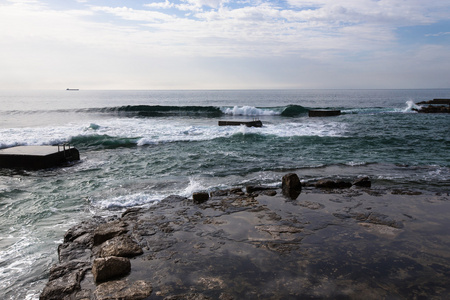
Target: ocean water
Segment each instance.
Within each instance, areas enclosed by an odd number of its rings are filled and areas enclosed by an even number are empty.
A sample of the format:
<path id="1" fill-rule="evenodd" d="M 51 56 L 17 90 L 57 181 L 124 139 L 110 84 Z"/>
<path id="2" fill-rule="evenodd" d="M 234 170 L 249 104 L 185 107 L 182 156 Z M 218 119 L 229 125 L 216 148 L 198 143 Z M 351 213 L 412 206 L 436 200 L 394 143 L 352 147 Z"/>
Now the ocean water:
<path id="1" fill-rule="evenodd" d="M 354 179 L 359 176 L 370 176 L 374 188 L 397 188 L 418 190 L 433 193 L 450 191 L 450 116 L 441 114 L 419 114 L 414 111 L 417 102 L 437 98 L 450 98 L 450 89 L 425 90 L 279 90 L 193 91 L 0 91 L 0 148 L 22 145 L 47 145 L 69 143 L 80 151 L 81 161 L 68 167 L 34 171 L 0 169 L 0 299 L 37 299 L 48 278 L 48 270 L 57 260 L 57 247 L 67 229 L 81 220 L 96 215 L 104 216 L 119 213 L 131 206 L 148 206 L 172 194 L 189 197 L 194 191 L 208 191 L 252 184 L 280 186 L 282 176 L 288 172 L 296 172 L 304 183 L 324 178 Z M 244 126 L 218 127 L 218 120 L 252 120 L 259 119 L 265 124 L 262 128 L 248 128 Z M 343 115 L 327 118 L 308 118 L 309 109 L 340 109 Z"/>

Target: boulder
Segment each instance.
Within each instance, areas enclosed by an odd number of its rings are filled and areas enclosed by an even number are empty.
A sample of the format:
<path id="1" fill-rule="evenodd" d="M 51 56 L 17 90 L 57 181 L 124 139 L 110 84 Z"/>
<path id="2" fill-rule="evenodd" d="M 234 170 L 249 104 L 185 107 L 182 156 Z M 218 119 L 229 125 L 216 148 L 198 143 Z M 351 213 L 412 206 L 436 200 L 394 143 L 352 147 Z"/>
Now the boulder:
<path id="1" fill-rule="evenodd" d="M 117 277 L 127 275 L 131 270 L 131 264 L 129 258 L 111 256 L 104 258 L 98 258 L 94 260 L 92 267 L 92 271 L 95 281 L 98 282 L 107 281 Z"/>
<path id="2" fill-rule="evenodd" d="M 143 251 L 139 244 L 134 241 L 127 235 L 122 235 L 113 238 L 105 242 L 101 246 L 100 253 L 100 257 L 116 256 L 121 257 L 131 257 L 139 255 L 143 253 Z"/>
<path id="3" fill-rule="evenodd" d="M 206 202 L 209 198 L 209 194 L 206 192 L 194 192 L 192 198 L 193 196 L 193 199 L 194 203 L 199 204 Z"/>
<path id="4" fill-rule="evenodd" d="M 282 191 L 285 196 L 295 200 L 301 192 L 302 188 L 301 183 L 297 174 L 293 173 L 285 174 L 282 178 Z"/>
<path id="5" fill-rule="evenodd" d="M 361 187 L 371 187 L 371 182 L 369 178 L 370 177 L 363 177 L 356 179 L 353 183 L 353 185 Z"/>
<path id="6" fill-rule="evenodd" d="M 324 179 L 326 180 L 319 180 L 315 185 L 316 188 L 329 189 L 341 189 L 350 188 L 352 185 L 352 183 L 347 181 L 342 180 L 338 180 L 334 181 L 335 180 Z"/>
<path id="7" fill-rule="evenodd" d="M 112 238 L 120 235 L 126 232 L 127 231 L 126 226 L 126 224 L 122 221 L 117 220 L 111 222 L 105 223 L 98 226 L 95 230 L 93 234 L 93 239 L 94 245 L 99 245 L 108 240 Z"/>
<path id="8" fill-rule="evenodd" d="M 95 299 L 100 300 L 120 299 L 133 300 L 137 300 L 144 299 L 150 296 L 152 292 L 152 286 L 150 282 L 139 280 L 135 282 L 131 283 L 126 280 L 117 280 L 103 283 L 98 285 L 94 293 Z"/>

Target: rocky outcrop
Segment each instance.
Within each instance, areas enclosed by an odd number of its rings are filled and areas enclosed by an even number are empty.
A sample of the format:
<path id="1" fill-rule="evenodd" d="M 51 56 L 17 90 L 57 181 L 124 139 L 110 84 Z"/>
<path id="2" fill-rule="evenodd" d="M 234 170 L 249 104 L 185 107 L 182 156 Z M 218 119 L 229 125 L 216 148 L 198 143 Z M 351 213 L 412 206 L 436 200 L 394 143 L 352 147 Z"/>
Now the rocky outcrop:
<path id="1" fill-rule="evenodd" d="M 370 177 L 361 177 L 352 182 L 354 186 L 362 187 L 365 187 L 370 188 L 371 186 L 371 182 L 369 178 Z"/>
<path id="2" fill-rule="evenodd" d="M 434 99 L 432 100 L 419 102 L 418 105 L 429 105 L 427 106 L 422 106 L 418 109 L 412 109 L 420 113 L 450 113 L 450 99 Z"/>
<path id="3" fill-rule="evenodd" d="M 64 237 L 64 243 L 58 247 L 59 263 L 52 267 L 50 271 L 49 281 L 40 296 L 40 300 L 67 299 L 71 298 L 80 299 L 92 299 L 92 289 L 82 290 L 82 283 L 88 273 L 92 273 L 95 282 L 99 282 L 111 280 L 129 273 L 131 266 L 129 258 L 143 253 L 142 248 L 128 234 L 128 224 L 115 217 L 106 219 L 94 217 L 90 220 L 84 221 L 68 230 Z M 99 299 L 143 299 L 149 295 L 139 298 L 133 287 L 135 283 L 131 283 L 122 289 L 123 284 L 120 284 L 121 296 L 130 293 L 122 298 L 95 298 Z M 99 295 L 106 295 L 106 292 L 99 292 Z"/>
<path id="4" fill-rule="evenodd" d="M 315 185 L 316 188 L 327 189 L 341 189 L 350 188 L 352 185 L 352 183 L 348 181 L 340 180 L 335 180 L 326 179 L 322 180 L 319 180 Z"/>
<path id="5" fill-rule="evenodd" d="M 430 105 L 428 106 L 424 106 L 419 109 L 415 109 L 417 112 L 422 113 L 450 113 L 450 106 L 440 106 Z"/>
<path id="6" fill-rule="evenodd" d="M 246 192 L 249 194 L 265 191 L 273 190 L 273 188 L 272 187 L 262 186 L 253 185 L 250 185 L 246 186 Z"/>
<path id="7" fill-rule="evenodd" d="M 310 186 L 301 186 L 298 176 L 292 173 L 282 179 L 281 189 L 297 191 L 302 188 L 302 194 L 296 199 L 284 196 L 272 197 L 266 196 L 272 189 L 255 188 L 249 193 L 244 193 L 242 188 L 211 192 L 209 200 L 198 205 L 191 199 L 179 196 L 171 196 L 148 208 L 130 208 L 120 216 L 104 219 L 96 218 L 69 229 L 60 248 L 60 262 L 51 269 L 49 281 L 41 295 L 41 299 L 102 299 L 263 299 L 358 298 L 361 294 L 370 295 L 370 299 L 383 299 L 392 296 L 410 299 L 425 292 L 442 291 L 440 295 L 450 293 L 447 280 L 448 268 L 447 260 L 432 255 L 424 256 L 422 244 L 419 252 L 414 252 L 418 238 L 407 223 L 414 221 L 417 210 L 405 211 L 404 195 L 383 194 L 386 199 L 379 195 L 372 196 L 369 189 L 331 190 L 325 192 Z M 406 285 L 397 287 L 405 277 L 412 278 Z M 387 273 L 394 284 L 386 286 Z M 437 270 L 442 273 L 432 278 L 428 276 Z"/>

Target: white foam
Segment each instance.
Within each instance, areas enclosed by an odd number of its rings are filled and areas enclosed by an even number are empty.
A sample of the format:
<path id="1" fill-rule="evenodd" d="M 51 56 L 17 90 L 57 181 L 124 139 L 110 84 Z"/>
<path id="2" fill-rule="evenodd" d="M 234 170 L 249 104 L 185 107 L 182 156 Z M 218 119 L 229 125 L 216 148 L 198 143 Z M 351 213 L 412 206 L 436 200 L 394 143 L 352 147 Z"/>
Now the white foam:
<path id="1" fill-rule="evenodd" d="M 134 194 L 128 195 L 123 195 L 107 199 L 102 199 L 92 204 L 101 209 L 119 209 L 137 206 L 150 206 L 160 201 L 160 200 L 166 196 L 158 195 L 153 195 L 142 193 L 138 193 Z"/>
<path id="2" fill-rule="evenodd" d="M 198 176 L 194 176 L 189 178 L 189 183 L 187 187 L 185 189 L 180 195 L 186 197 L 190 197 L 195 192 L 204 191 L 209 189 L 207 188 L 206 188 Z"/>
<path id="3" fill-rule="evenodd" d="M 345 135 L 347 128 L 347 123 L 342 123 L 316 120 L 312 121 L 308 121 L 303 122 L 299 123 L 284 123 L 276 125 L 268 125 L 263 128 L 263 134 L 274 135 L 280 137 L 307 136 L 318 136 L 322 137 L 327 136 L 332 136 L 332 137 Z"/>
<path id="4" fill-rule="evenodd" d="M 224 114 L 238 116 L 268 116 L 279 115 L 282 113 L 269 109 L 263 109 L 250 106 L 235 106 L 232 108 L 221 108 L 221 109 Z"/>
<path id="5" fill-rule="evenodd" d="M 408 100 L 406 103 L 407 107 L 401 111 L 404 113 L 413 112 L 417 112 L 412 109 L 417 109 L 417 110 L 421 108 L 421 106 L 415 104 L 412 100 Z"/>
<path id="6" fill-rule="evenodd" d="M 69 142 L 72 137 L 109 136 L 116 138 L 122 138 L 135 139 L 138 146 L 184 141 L 202 141 L 233 136 L 238 133 L 247 134 L 251 133 L 265 135 L 273 135 L 281 137 L 300 136 L 339 136 L 345 132 L 346 124 L 330 121 L 312 120 L 306 119 L 302 122 L 294 122 L 274 124 L 267 123 L 261 128 L 250 128 L 243 126 L 217 126 L 216 121 L 212 120 L 203 124 L 193 124 L 183 120 L 169 121 L 159 119 L 137 118 L 114 118 L 110 119 L 103 119 L 92 122 L 76 124 L 69 124 L 62 126 L 0 129 L 0 135 L 2 139 L 0 143 L 0 148 L 22 145 L 48 145 Z"/>

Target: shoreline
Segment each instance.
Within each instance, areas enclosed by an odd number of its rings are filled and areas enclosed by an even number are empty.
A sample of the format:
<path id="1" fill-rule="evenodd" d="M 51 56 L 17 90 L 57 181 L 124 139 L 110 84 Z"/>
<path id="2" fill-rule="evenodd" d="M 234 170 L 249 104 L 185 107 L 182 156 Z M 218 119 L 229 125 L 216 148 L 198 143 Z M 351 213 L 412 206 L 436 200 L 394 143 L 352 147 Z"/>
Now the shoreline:
<path id="1" fill-rule="evenodd" d="M 213 193 L 207 201 L 196 201 L 178 196 L 171 196 L 149 208 L 130 208 L 120 216 L 107 218 L 91 218 L 68 230 L 58 251 L 60 262 L 51 269 L 49 281 L 40 299 L 61 299 L 61 295 L 75 299 L 108 299 L 112 296 L 127 295 L 128 299 L 266 299 L 329 298 L 357 299 L 363 294 L 366 299 L 390 298 L 394 299 L 426 297 L 439 299 L 450 294 L 448 279 L 450 275 L 450 246 L 447 229 L 450 224 L 445 212 L 450 208 L 449 194 L 434 194 L 403 190 L 380 190 L 364 187 L 353 187 L 349 189 L 320 189 L 308 186 L 294 199 L 284 196 L 281 189 L 256 188 L 251 194 L 238 189 Z M 119 257 L 116 265 L 128 261 L 117 275 L 110 268 L 102 278 L 101 267 L 111 257 Z"/>

